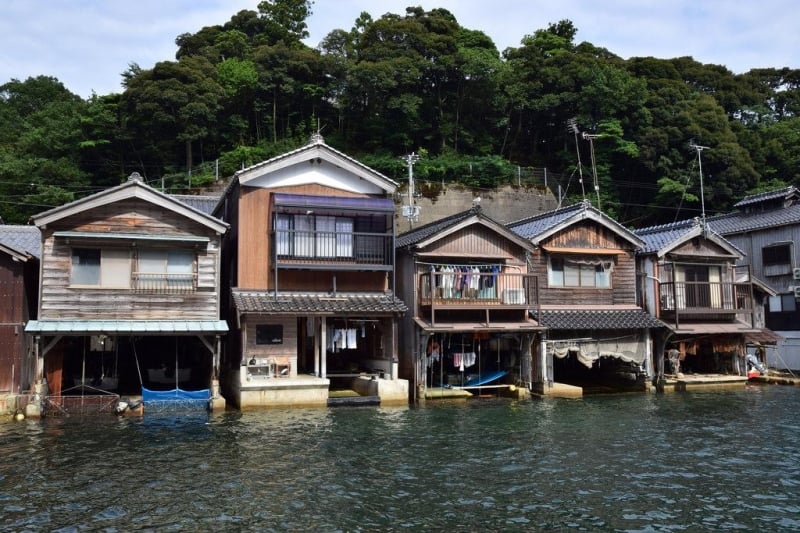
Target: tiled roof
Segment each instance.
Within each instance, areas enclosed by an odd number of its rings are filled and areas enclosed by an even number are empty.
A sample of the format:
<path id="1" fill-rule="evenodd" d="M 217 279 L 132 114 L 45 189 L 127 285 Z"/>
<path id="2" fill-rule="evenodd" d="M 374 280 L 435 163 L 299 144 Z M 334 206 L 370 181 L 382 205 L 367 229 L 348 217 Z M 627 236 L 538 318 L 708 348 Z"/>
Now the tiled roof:
<path id="1" fill-rule="evenodd" d="M 220 196 L 196 195 L 188 195 L 172 194 L 171 197 L 193 208 L 206 214 L 210 215 L 213 211 L 220 199 Z"/>
<path id="2" fill-rule="evenodd" d="M 298 293 L 288 294 L 279 292 L 277 298 L 273 292 L 234 290 L 232 294 L 236 309 L 241 313 L 300 314 L 326 314 L 375 315 L 404 314 L 407 310 L 405 303 L 397 297 L 380 293 L 372 293 L 360 294 L 352 293 L 332 295 L 325 293 Z"/>
<path id="3" fill-rule="evenodd" d="M 791 205 L 791 206 L 750 213 L 736 212 L 709 218 L 708 223 L 715 231 L 723 235 L 727 235 L 800 223 L 800 205 Z"/>
<path id="4" fill-rule="evenodd" d="M 639 229 L 633 232 L 644 241 L 644 246 L 636 252 L 640 254 L 654 253 L 669 247 L 672 244 L 677 242 L 688 233 L 697 229 L 700 224 L 700 220 L 696 218 L 662 225 Z M 739 248 L 722 236 L 721 232 L 716 229 L 709 219 L 707 219 L 707 228 L 709 236 L 721 242 L 740 253 L 744 253 Z"/>
<path id="5" fill-rule="evenodd" d="M 680 239 L 683 235 L 694 228 L 696 223 L 695 219 L 691 219 L 662 225 L 639 229 L 634 231 L 645 243 L 644 247 L 637 252 L 641 253 L 653 253 L 664 248 Z"/>
<path id="6" fill-rule="evenodd" d="M 733 206 L 736 208 L 766 201 L 784 198 L 794 193 L 798 193 L 798 189 L 793 186 L 780 189 L 747 196 Z"/>
<path id="7" fill-rule="evenodd" d="M 542 233 L 570 218 L 582 210 L 591 207 L 584 203 L 577 203 L 570 206 L 564 207 L 551 211 L 543 213 L 514 222 L 508 224 L 507 226 L 510 230 L 524 238 L 529 239 Z"/>
<path id="8" fill-rule="evenodd" d="M 480 208 L 472 208 L 429 223 L 404 233 L 396 237 L 395 244 L 395 248 L 401 248 L 415 244 L 428 238 L 438 233 L 451 226 L 459 223 L 463 220 L 468 218 L 478 213 Z"/>
<path id="9" fill-rule="evenodd" d="M 41 255 L 41 236 L 40 231 L 36 226 L 22 225 L 4 225 L 0 224 L 0 243 L 21 252 L 26 252 L 39 259 Z"/>
<path id="10" fill-rule="evenodd" d="M 653 328 L 665 327 L 662 322 L 640 309 L 614 309 L 586 310 L 576 309 L 574 310 L 546 310 L 532 311 L 533 318 L 539 321 L 541 325 L 550 329 L 565 330 L 585 330 L 598 329 L 613 330 Z"/>

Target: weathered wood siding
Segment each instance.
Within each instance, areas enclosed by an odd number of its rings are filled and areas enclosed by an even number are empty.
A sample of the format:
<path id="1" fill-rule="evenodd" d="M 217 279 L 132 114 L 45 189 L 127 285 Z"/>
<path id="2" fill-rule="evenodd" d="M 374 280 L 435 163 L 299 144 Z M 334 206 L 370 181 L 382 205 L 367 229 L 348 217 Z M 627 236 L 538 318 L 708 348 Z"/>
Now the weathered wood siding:
<path id="1" fill-rule="evenodd" d="M 147 202 L 133 199 L 100 207 L 60 221 L 43 230 L 44 240 L 42 254 L 42 286 L 40 312 L 40 319 L 215 319 L 219 317 L 219 272 L 220 238 L 217 233 L 197 222 Z M 132 243 L 95 239 L 70 242 L 63 238 L 54 237 L 53 232 L 58 230 L 96 233 L 101 236 L 110 233 L 140 234 L 152 236 L 207 236 L 210 242 L 192 245 L 196 255 L 195 270 L 198 276 L 196 290 L 177 293 L 165 292 L 140 292 L 133 289 L 120 289 L 97 287 L 74 287 L 70 286 L 72 247 L 110 248 L 133 247 Z M 138 246 L 176 248 L 188 246 L 154 240 Z"/>
<path id="2" fill-rule="evenodd" d="M 27 318 L 27 304 L 25 299 L 24 264 L 14 260 L 7 254 L 0 252 L 0 297 L 3 303 L 0 307 L 0 393 L 9 392 L 18 393 L 20 389 L 23 355 L 25 345 L 24 322 Z"/>
<path id="3" fill-rule="evenodd" d="M 421 251 L 427 254 L 435 254 L 444 257 L 455 257 L 466 258 L 476 261 L 482 261 L 482 258 L 487 258 L 487 262 L 495 261 L 500 258 L 524 264 L 525 260 L 524 250 L 517 244 L 487 227 L 475 223 L 469 226 L 444 237 L 436 241 Z"/>
<path id="4" fill-rule="evenodd" d="M 244 326 L 246 333 L 246 345 L 244 357 L 245 362 L 251 358 L 274 358 L 277 364 L 287 364 L 296 360 L 298 331 L 296 317 L 267 316 L 261 317 L 248 315 L 247 322 Z M 283 342 L 279 344 L 256 344 L 256 325 L 267 324 L 281 325 L 283 329 Z"/>
<path id="5" fill-rule="evenodd" d="M 548 264 L 550 255 L 540 247 L 535 250 L 532 260 L 532 269 L 539 279 L 541 305 L 592 306 L 636 304 L 636 267 L 633 247 L 614 232 L 607 228 L 590 221 L 585 221 L 574 225 L 556 234 L 545 242 L 541 243 L 543 247 L 574 249 L 586 249 L 588 253 L 580 255 L 590 256 L 591 249 L 619 250 L 618 254 L 602 255 L 614 263 L 610 288 L 578 287 L 550 287 L 548 283 Z"/>
<path id="6" fill-rule="evenodd" d="M 733 261 L 729 253 L 716 244 L 702 237 L 698 237 L 677 247 L 667 254 L 667 258 L 679 257 L 684 259 L 691 258 L 701 259 L 707 261 L 719 262 L 721 259 L 729 262 Z"/>

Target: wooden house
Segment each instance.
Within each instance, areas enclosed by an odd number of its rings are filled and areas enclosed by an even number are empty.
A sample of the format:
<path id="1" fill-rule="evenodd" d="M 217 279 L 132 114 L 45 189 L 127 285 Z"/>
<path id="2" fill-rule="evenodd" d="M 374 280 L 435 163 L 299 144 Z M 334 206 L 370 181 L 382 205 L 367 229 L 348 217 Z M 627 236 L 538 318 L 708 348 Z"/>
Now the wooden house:
<path id="1" fill-rule="evenodd" d="M 546 394 L 557 383 L 582 387 L 585 392 L 612 390 L 645 390 L 653 373 L 652 346 L 652 331 L 663 326 L 638 304 L 636 290 L 636 250 L 644 244 L 639 237 L 584 201 L 580 203 L 531 217 L 509 224 L 509 229 L 532 244 L 533 250 L 528 261 L 528 272 L 542 280 L 539 286 L 539 307 L 532 310 L 533 318 L 548 330 L 542 343 L 541 358 L 533 364 L 533 384 L 538 392 Z"/>
<path id="2" fill-rule="evenodd" d="M 753 352 L 757 341 L 765 347 L 769 366 L 780 369 L 800 370 L 800 244 L 800 191 L 793 186 L 745 197 L 734 206 L 735 210 L 729 213 L 708 218 L 708 225 L 743 252 L 744 256 L 736 261 L 739 266 L 748 266 L 754 280 L 762 280 L 771 291 L 767 296 L 765 305 L 759 305 L 756 312 L 764 314 L 764 324 L 775 334 L 760 338 L 755 338 L 753 344 L 748 345 L 748 351 Z"/>
<path id="3" fill-rule="evenodd" d="M 657 360 L 659 380 L 696 376 L 745 376 L 745 344 L 749 338 L 766 334 L 759 323 L 755 295 L 758 289 L 747 266 L 736 266 L 745 254 L 699 218 L 680 222 L 637 230 L 636 234 L 645 242 L 638 255 L 644 307 L 667 326 L 657 343 Z"/>
<path id="4" fill-rule="evenodd" d="M 437 398 L 486 393 L 528 392 L 531 380 L 532 347 L 541 329 L 529 312 L 539 305 L 537 276 L 527 273 L 527 262 L 532 250 L 532 245 L 483 213 L 478 203 L 473 208 L 421 226 L 398 236 L 396 243 L 399 293 L 411 310 L 402 323 L 400 339 L 401 359 L 401 374 L 411 382 L 416 399 Z"/>
<path id="5" fill-rule="evenodd" d="M 51 407 L 64 405 L 63 397 L 116 394 L 136 395 L 145 390 L 212 390 L 216 388 L 220 338 L 229 328 L 221 318 L 219 294 L 221 238 L 228 228 L 225 223 L 146 185 L 136 172 L 124 183 L 32 217 L 41 234 L 41 270 L 37 320 L 29 322 L 25 331 L 32 336 L 38 359 L 37 379 L 46 384 Z M 218 397 L 215 406 L 225 405 Z"/>
<path id="6" fill-rule="evenodd" d="M 0 297 L 2 301 L 0 308 L 0 414 L 11 414 L 24 410 L 25 394 L 31 390 L 34 381 L 35 359 L 24 331 L 27 322 L 36 317 L 36 311 L 40 248 L 40 232 L 35 226 L 7 225 L 0 224 Z"/>
<path id="7" fill-rule="evenodd" d="M 290 405 L 327 405 L 346 395 L 346 401 L 408 402 L 408 382 L 397 378 L 397 320 L 407 309 L 394 293 L 394 181 L 325 144 L 321 136 L 315 135 L 307 145 L 237 172 L 227 186 L 215 213 L 232 228 L 224 243 L 227 316 L 237 333 L 230 335 L 224 352 L 222 390 L 229 402 L 239 407 Z"/>

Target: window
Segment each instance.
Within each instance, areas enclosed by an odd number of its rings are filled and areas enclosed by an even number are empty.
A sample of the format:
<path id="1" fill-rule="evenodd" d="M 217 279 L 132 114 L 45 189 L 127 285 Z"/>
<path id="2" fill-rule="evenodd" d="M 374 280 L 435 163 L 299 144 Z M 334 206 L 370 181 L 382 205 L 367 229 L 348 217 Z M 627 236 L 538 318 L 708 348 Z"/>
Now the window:
<path id="1" fill-rule="evenodd" d="M 354 256 L 354 222 L 352 218 L 329 215 L 306 215 L 277 214 L 275 222 L 275 243 L 277 255 L 281 257 L 314 258 L 348 258 Z"/>
<path id="2" fill-rule="evenodd" d="M 792 292 L 787 294 L 781 294 L 769 297 L 769 306 L 768 310 L 771 312 L 793 312 L 797 310 L 797 301 Z"/>
<path id="3" fill-rule="evenodd" d="M 548 284 L 552 287 L 586 287 L 611 288 L 611 272 L 612 264 L 611 260 L 591 259 L 579 259 L 552 257 L 549 262 L 548 275 Z"/>
<path id="4" fill-rule="evenodd" d="M 194 287 L 194 255 L 192 251 L 186 250 L 142 249 L 137 252 L 137 289 L 190 289 Z"/>
<path id="5" fill-rule="evenodd" d="M 130 252 L 126 249 L 109 249 L 75 248 L 72 251 L 72 266 L 70 284 L 78 286 L 93 286 L 113 288 L 130 288 L 131 273 Z"/>
<path id="6" fill-rule="evenodd" d="M 762 263 L 765 276 L 776 276 L 788 274 L 792 273 L 792 252 L 790 243 L 775 244 L 762 248 Z"/>
<path id="7" fill-rule="evenodd" d="M 279 324 L 256 324 L 256 345 L 264 345 L 283 344 L 283 325 Z"/>

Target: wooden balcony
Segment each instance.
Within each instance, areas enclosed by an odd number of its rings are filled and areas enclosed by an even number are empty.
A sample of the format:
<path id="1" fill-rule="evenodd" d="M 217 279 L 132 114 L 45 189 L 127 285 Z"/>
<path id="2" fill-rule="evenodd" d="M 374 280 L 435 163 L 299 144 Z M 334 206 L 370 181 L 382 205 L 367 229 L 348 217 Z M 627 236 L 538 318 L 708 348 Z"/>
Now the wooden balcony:
<path id="1" fill-rule="evenodd" d="M 273 233 L 274 251 L 278 268 L 326 269 L 333 268 L 344 270 L 385 270 L 389 271 L 393 269 L 394 248 L 393 235 L 382 233 L 278 230 Z"/>
<path id="2" fill-rule="evenodd" d="M 431 272 L 420 274 L 418 280 L 418 303 L 422 307 L 456 310 L 463 309 L 503 308 L 508 309 L 530 309 L 538 306 L 538 282 L 535 275 L 516 273 L 492 273 Z"/>
<path id="3" fill-rule="evenodd" d="M 751 282 L 663 282 L 658 285 L 660 312 L 660 318 L 667 320 L 673 320 L 677 323 L 681 320 L 733 320 L 737 318 L 741 318 L 747 321 L 752 321 L 753 310 L 753 290 Z"/>

